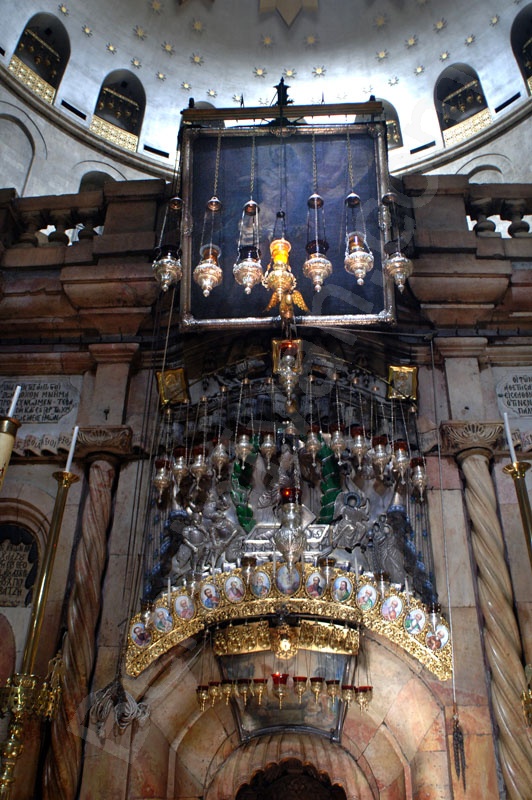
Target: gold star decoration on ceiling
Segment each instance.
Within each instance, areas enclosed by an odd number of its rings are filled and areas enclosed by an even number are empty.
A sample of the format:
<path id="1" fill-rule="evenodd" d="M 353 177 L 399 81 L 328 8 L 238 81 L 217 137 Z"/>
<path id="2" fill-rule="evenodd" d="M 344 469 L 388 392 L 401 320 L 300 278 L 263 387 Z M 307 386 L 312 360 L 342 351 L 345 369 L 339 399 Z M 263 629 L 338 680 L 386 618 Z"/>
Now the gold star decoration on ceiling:
<path id="1" fill-rule="evenodd" d="M 378 14 L 374 19 L 373 23 L 376 29 L 382 29 L 387 26 L 388 20 L 386 14 Z"/>
<path id="2" fill-rule="evenodd" d="M 147 32 L 142 26 L 138 25 L 136 25 L 133 29 L 133 33 L 135 37 L 142 41 L 144 41 L 147 37 Z"/>
<path id="3" fill-rule="evenodd" d="M 434 31 L 438 33 L 445 29 L 447 26 L 447 21 L 443 18 L 441 18 L 434 23 L 433 27 Z"/>
<path id="4" fill-rule="evenodd" d="M 263 47 L 268 48 L 272 47 L 274 43 L 273 37 L 269 34 L 265 34 L 261 36 L 261 43 Z"/>
<path id="5" fill-rule="evenodd" d="M 118 52 L 118 51 L 115 45 L 111 43 L 107 43 L 106 47 L 109 52 L 114 55 Z"/>
<path id="6" fill-rule="evenodd" d="M 465 42 L 466 46 L 468 46 L 472 45 L 475 41 L 475 35 L 471 34 L 470 35 L 466 37 Z"/>
<path id="7" fill-rule="evenodd" d="M 424 72 L 425 68 L 423 65 L 419 65 L 415 67 L 414 72 L 415 75 L 418 76 L 422 74 Z"/>
<path id="8" fill-rule="evenodd" d="M 262 78 L 266 76 L 267 72 L 265 68 L 263 67 L 255 67 L 253 71 L 255 77 Z"/>
<path id="9" fill-rule="evenodd" d="M 308 34 L 304 39 L 304 44 L 308 47 L 312 47 L 316 46 L 319 42 L 319 37 L 315 34 Z"/>
<path id="10" fill-rule="evenodd" d="M 151 10 L 155 13 L 159 14 L 163 11 L 164 7 L 164 6 L 161 0 L 149 0 L 148 4 Z"/>
<path id="11" fill-rule="evenodd" d="M 418 39 L 417 35 L 414 34 L 407 38 L 405 42 L 405 46 L 409 49 L 413 47 L 418 43 Z"/>
<path id="12" fill-rule="evenodd" d="M 208 97 L 213 98 L 214 98 L 217 96 L 217 92 L 215 89 L 211 88 L 209 89 L 208 89 L 206 93 Z"/>
<path id="13" fill-rule="evenodd" d="M 376 54 L 376 58 L 378 61 L 382 61 L 388 58 L 388 51 L 385 49 L 379 51 Z"/>
<path id="14" fill-rule="evenodd" d="M 91 27 L 86 24 L 85 23 L 82 27 L 82 30 L 84 34 L 88 37 L 92 36 L 93 32 L 91 28 Z"/>
<path id="15" fill-rule="evenodd" d="M 190 57 L 190 62 L 197 66 L 202 66 L 204 62 L 204 61 L 203 57 L 199 54 L 197 53 L 193 53 Z"/>
<path id="16" fill-rule="evenodd" d="M 156 71 L 156 78 L 161 81 L 165 81 L 166 79 L 166 74 L 162 72 L 158 71 L 157 73 Z"/>
<path id="17" fill-rule="evenodd" d="M 448 51 L 443 51 L 440 55 L 439 59 L 443 62 L 449 60 L 450 56 L 450 52 Z"/>
<path id="18" fill-rule="evenodd" d="M 323 65 L 321 66 L 315 66 L 312 71 L 312 73 L 314 77 L 322 77 L 326 74 L 326 70 L 324 66 Z"/>
<path id="19" fill-rule="evenodd" d="M 191 24 L 191 28 L 193 32 L 202 34 L 205 30 L 205 27 L 203 22 L 201 20 L 197 19 L 193 19 Z"/>
<path id="20" fill-rule="evenodd" d="M 140 69 L 142 65 L 140 59 L 136 58 L 138 57 L 134 57 L 131 59 L 131 63 L 134 68 L 139 69 Z"/>
<path id="21" fill-rule="evenodd" d="M 188 82 L 187 81 L 183 81 L 181 84 L 181 88 L 186 91 L 190 91 L 192 89 L 192 85 Z"/>
<path id="22" fill-rule="evenodd" d="M 171 56 L 175 54 L 175 46 L 168 42 L 163 42 L 161 45 L 162 50 L 167 54 Z"/>
<path id="23" fill-rule="evenodd" d="M 285 68 L 283 71 L 283 77 L 290 79 L 292 79 L 296 77 L 296 70 L 292 68 Z"/>
<path id="24" fill-rule="evenodd" d="M 396 76 L 394 76 L 388 79 L 388 83 L 390 86 L 394 86 L 398 84 L 399 82 L 399 78 Z"/>
<path id="25" fill-rule="evenodd" d="M 58 7 L 58 9 L 63 15 L 67 16 L 69 15 L 69 11 L 66 5 L 62 4 L 61 3 Z"/>
<path id="26" fill-rule="evenodd" d="M 490 26 L 494 27 L 495 26 L 499 23 L 500 18 L 498 14 L 494 14 L 496 15 L 492 15 L 490 19 Z"/>

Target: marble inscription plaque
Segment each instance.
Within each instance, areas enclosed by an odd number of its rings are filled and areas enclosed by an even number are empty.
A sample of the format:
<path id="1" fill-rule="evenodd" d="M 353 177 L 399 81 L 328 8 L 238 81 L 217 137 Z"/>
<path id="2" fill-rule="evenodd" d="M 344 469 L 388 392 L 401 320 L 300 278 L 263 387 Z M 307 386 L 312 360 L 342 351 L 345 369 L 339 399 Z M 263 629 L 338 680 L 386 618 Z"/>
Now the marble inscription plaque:
<path id="1" fill-rule="evenodd" d="M 5 538 L 0 544 L 0 606 L 24 606 L 28 590 L 26 586 L 26 580 L 32 568 L 30 561 L 30 554 L 31 544 L 22 542 L 16 544 Z"/>
<path id="2" fill-rule="evenodd" d="M 520 417 L 527 416 L 532 416 L 532 371 L 526 371 L 524 370 L 517 373 L 507 373 L 505 377 L 500 380 L 497 385 L 497 396 L 499 400 L 499 406 L 503 412 L 506 411 L 511 415 Z"/>
<path id="3" fill-rule="evenodd" d="M 57 423 L 71 412 L 79 403 L 79 391 L 70 380 L 62 378 L 52 379 L 32 379 L 28 381 L 20 380 L 18 384 L 22 386 L 15 413 L 15 417 L 25 424 Z M 16 380 L 0 381 L 0 408 L 8 409 L 17 384 Z"/>

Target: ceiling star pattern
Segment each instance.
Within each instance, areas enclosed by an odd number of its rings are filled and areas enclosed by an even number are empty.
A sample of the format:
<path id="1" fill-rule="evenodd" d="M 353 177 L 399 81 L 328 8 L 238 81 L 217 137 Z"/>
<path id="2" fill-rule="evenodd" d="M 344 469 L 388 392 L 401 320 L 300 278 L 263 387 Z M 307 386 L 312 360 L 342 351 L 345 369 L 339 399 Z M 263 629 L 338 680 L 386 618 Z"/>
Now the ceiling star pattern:
<path id="1" fill-rule="evenodd" d="M 272 93 L 258 89 L 262 81 L 274 87 L 281 76 L 294 83 L 289 98 L 298 104 L 311 103 L 316 94 L 316 81 L 320 82 L 318 102 L 355 101 L 371 94 L 394 103 L 396 108 L 411 101 L 411 92 L 419 93 L 420 82 L 430 98 L 444 65 L 465 64 L 481 75 L 483 62 L 506 50 L 511 52 L 510 29 L 521 2 L 486 8 L 484 0 L 470 0 L 466 7 L 458 0 L 448 0 L 444 6 L 428 0 L 403 0 L 401 6 L 391 0 L 379 0 L 379 4 L 362 4 L 353 15 L 352 0 L 251 0 L 224 0 L 223 4 L 210 0 L 128 0 L 127 25 L 119 5 L 93 0 L 89 7 L 62 3 L 54 6 L 72 42 L 72 49 L 83 47 L 87 54 L 76 54 L 78 63 L 95 64 L 104 52 L 113 56 L 113 69 L 137 71 L 147 94 L 159 110 L 172 108 L 171 86 L 192 94 L 190 70 L 194 69 L 194 93 L 197 99 L 208 99 L 223 107 L 237 102 L 248 105 L 272 104 Z M 195 35 L 198 48 L 192 51 L 190 40 Z M 433 47 L 437 36 L 440 46 Z"/>

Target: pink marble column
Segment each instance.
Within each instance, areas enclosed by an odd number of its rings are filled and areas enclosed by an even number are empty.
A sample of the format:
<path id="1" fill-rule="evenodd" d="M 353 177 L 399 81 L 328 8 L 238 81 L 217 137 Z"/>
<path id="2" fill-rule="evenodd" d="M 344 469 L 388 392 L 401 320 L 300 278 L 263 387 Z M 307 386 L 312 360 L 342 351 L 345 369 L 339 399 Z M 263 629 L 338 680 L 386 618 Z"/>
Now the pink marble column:
<path id="1" fill-rule="evenodd" d="M 521 705 L 521 693 L 526 687 L 519 630 L 515 616 L 512 585 L 506 561 L 503 535 L 499 520 L 496 496 L 489 468 L 492 449 L 502 432 L 502 424 L 497 422 L 453 422 L 442 424 L 443 437 L 447 450 L 454 452 L 465 477 L 465 498 L 471 525 L 471 544 L 477 568 L 477 579 L 479 602 L 483 618 L 485 649 L 490 671 L 491 694 L 494 717 L 496 722 L 500 764 L 508 798 L 515 800 L 532 797 L 532 747 L 525 728 Z"/>
<path id="2" fill-rule="evenodd" d="M 96 648 L 95 636 L 101 605 L 101 590 L 107 558 L 107 538 L 111 517 L 113 490 L 116 474 L 116 457 L 112 453 L 124 454 L 130 450 L 131 432 L 126 428 L 81 429 L 78 440 L 80 449 L 104 451 L 106 456 L 93 452 L 90 458 L 88 485 L 89 492 L 83 512 L 81 537 L 76 554 L 74 568 L 74 582 L 68 603 L 67 616 L 67 630 L 63 642 L 63 655 L 65 671 L 63 690 L 63 702 L 51 728 L 51 745 L 45 761 L 43 775 L 43 799 L 48 800 L 72 800 L 76 795 L 82 765 L 83 727 L 89 692 L 89 683 L 94 663 Z"/>

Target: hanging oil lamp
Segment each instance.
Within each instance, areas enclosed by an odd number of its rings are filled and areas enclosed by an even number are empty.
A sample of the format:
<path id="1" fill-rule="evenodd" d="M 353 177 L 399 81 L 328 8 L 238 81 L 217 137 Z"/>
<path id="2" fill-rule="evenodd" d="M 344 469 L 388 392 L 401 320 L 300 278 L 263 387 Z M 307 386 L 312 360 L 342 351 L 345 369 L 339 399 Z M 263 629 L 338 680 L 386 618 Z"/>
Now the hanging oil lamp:
<path id="1" fill-rule="evenodd" d="M 356 277 L 358 285 L 363 285 L 366 274 L 374 267 L 374 257 L 366 241 L 366 229 L 364 212 L 360 197 L 352 188 L 345 200 L 345 241 L 346 245 L 344 263 L 345 270 Z M 350 138 L 348 132 L 347 137 L 347 145 L 348 167 L 350 186 L 354 186 L 354 174 Z"/>
<path id="2" fill-rule="evenodd" d="M 260 233 L 259 226 L 259 217 L 260 207 L 253 199 L 255 171 L 255 138 L 253 137 L 251 153 L 250 198 L 243 207 L 239 231 L 238 250 L 238 256 L 233 268 L 233 272 L 236 282 L 244 288 L 245 294 L 250 294 L 255 285 L 261 283 L 263 274 L 259 244 Z"/>
<path id="3" fill-rule="evenodd" d="M 323 689 L 323 685 L 324 681 L 323 677 L 319 676 L 314 676 L 309 679 L 311 691 L 317 704 Z"/>
<path id="4" fill-rule="evenodd" d="M 188 475 L 189 471 L 187 463 L 187 457 L 185 449 L 182 447 L 176 447 L 173 452 L 173 459 L 171 465 L 171 469 L 178 492 L 179 491 L 182 480 Z"/>
<path id="5" fill-rule="evenodd" d="M 252 685 L 253 693 L 257 699 L 258 706 L 262 706 L 262 700 L 267 688 L 267 678 L 260 677 L 258 678 L 253 678 L 253 683 Z"/>
<path id="6" fill-rule="evenodd" d="M 218 441 L 215 445 L 211 453 L 210 460 L 212 465 L 216 471 L 217 479 L 220 480 L 224 469 L 229 464 L 229 454 L 223 442 L 224 441 Z"/>
<path id="7" fill-rule="evenodd" d="M 281 489 L 280 495 L 281 505 L 280 509 L 281 517 L 281 525 L 273 532 L 273 542 L 286 562 L 289 573 L 293 570 L 296 562 L 301 558 L 307 543 L 305 532 L 302 525 L 301 490 L 294 486 L 286 486 Z"/>
<path id="8" fill-rule="evenodd" d="M 405 478 L 410 463 L 410 459 L 407 442 L 403 440 L 396 440 L 393 444 L 392 467 L 394 473 L 399 476 L 401 484 L 405 485 Z"/>
<path id="9" fill-rule="evenodd" d="M 355 460 L 357 469 L 359 472 L 362 468 L 364 458 L 369 449 L 369 444 L 363 427 L 355 425 L 351 427 L 350 432 L 349 451 Z"/>
<path id="10" fill-rule="evenodd" d="M 379 478 L 382 479 L 384 475 L 384 471 L 390 460 L 390 454 L 388 446 L 388 438 L 385 434 L 378 436 L 373 436 L 372 441 L 371 462 L 376 473 Z"/>
<path id="11" fill-rule="evenodd" d="M 296 409 L 296 401 L 295 392 L 302 370 L 302 339 L 287 339 L 285 340 L 272 340 L 273 362 L 273 373 L 278 376 L 279 382 L 286 398 L 286 410 L 288 414 L 293 413 Z"/>
<path id="12" fill-rule="evenodd" d="M 427 485 L 427 477 L 423 458 L 417 457 L 412 459 L 411 458 L 410 467 L 411 471 L 410 478 L 412 484 L 415 488 L 419 496 L 420 501 L 423 502 L 424 498 L 425 489 Z"/>
<path id="13" fill-rule="evenodd" d="M 181 249 L 179 245 L 181 216 L 183 200 L 175 194 L 167 203 L 158 243 L 154 255 L 152 267 L 155 276 L 163 291 L 167 291 L 169 287 L 179 282 L 182 276 Z"/>
<path id="14" fill-rule="evenodd" d="M 298 698 L 299 705 L 301 705 L 303 697 L 307 690 L 307 685 L 308 681 L 306 676 L 293 676 L 293 686 L 294 692 Z"/>
<path id="15" fill-rule="evenodd" d="M 263 434 L 262 441 L 260 445 L 260 451 L 265 461 L 266 465 L 266 469 L 269 470 L 271 465 L 271 460 L 277 449 L 275 438 L 275 434 L 268 432 Z"/>
<path id="16" fill-rule="evenodd" d="M 383 268 L 385 273 L 389 278 L 393 279 L 396 286 L 401 293 L 404 291 L 406 281 L 411 275 L 413 271 L 413 266 L 411 261 L 401 252 L 401 240 L 397 209 L 397 199 L 394 193 L 389 192 L 382 197 L 382 204 L 389 213 L 390 223 L 389 227 L 391 232 L 392 239 L 395 244 L 395 252 L 388 254 L 383 263 Z"/>
<path id="17" fill-rule="evenodd" d="M 200 287 L 205 297 L 209 296 L 212 290 L 222 283 L 222 270 L 219 263 L 221 248 L 218 243 L 221 233 L 221 216 L 222 204 L 217 194 L 221 145 L 221 132 L 218 137 L 217 145 L 213 194 L 206 204 L 204 216 L 200 250 L 200 260 L 193 272 L 193 279 Z"/>
<path id="18" fill-rule="evenodd" d="M 320 292 L 325 279 L 332 274 L 332 264 L 326 257 L 329 246 L 326 240 L 325 229 L 324 204 L 323 198 L 318 194 L 317 165 L 315 135 L 313 131 L 312 141 L 313 192 L 307 200 L 307 242 L 306 246 L 307 258 L 303 266 L 303 273 L 305 277 L 311 280 L 315 291 Z"/>
<path id="19" fill-rule="evenodd" d="M 273 693 L 278 699 L 279 709 L 282 710 L 283 701 L 286 696 L 287 692 L 287 682 L 290 674 L 284 673 L 278 673 L 272 673 L 272 677 Z"/>
<path id="20" fill-rule="evenodd" d="M 212 242 L 201 246 L 200 251 L 200 261 L 193 271 L 193 279 L 200 287 L 203 293 L 204 297 L 208 297 L 213 289 L 222 283 L 222 270 L 219 264 L 219 257 L 221 253 L 221 248 Z"/>
<path id="21" fill-rule="evenodd" d="M 160 504 L 164 493 L 171 483 L 172 477 L 172 473 L 170 467 L 170 462 L 166 459 L 157 459 L 155 462 L 155 469 L 156 471 L 152 483 L 158 494 L 157 499 Z"/>

